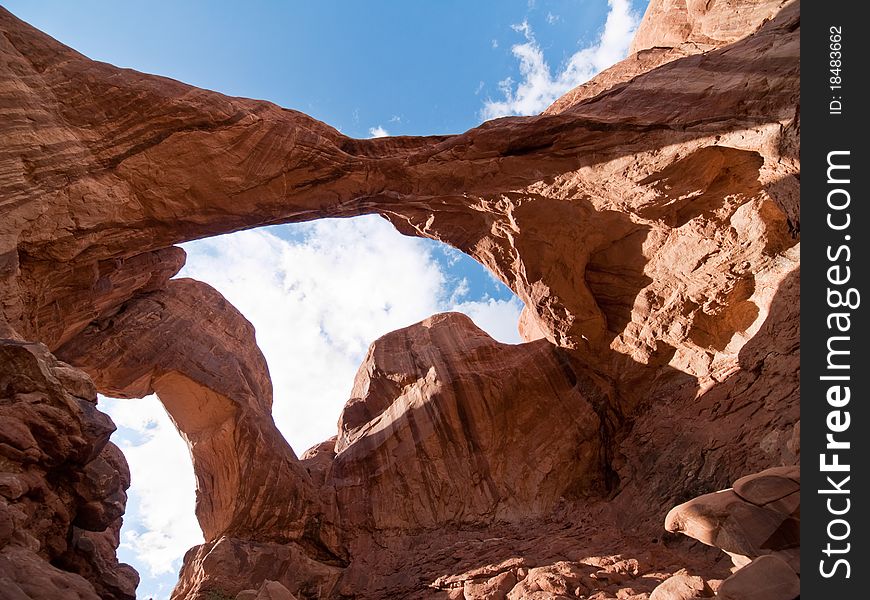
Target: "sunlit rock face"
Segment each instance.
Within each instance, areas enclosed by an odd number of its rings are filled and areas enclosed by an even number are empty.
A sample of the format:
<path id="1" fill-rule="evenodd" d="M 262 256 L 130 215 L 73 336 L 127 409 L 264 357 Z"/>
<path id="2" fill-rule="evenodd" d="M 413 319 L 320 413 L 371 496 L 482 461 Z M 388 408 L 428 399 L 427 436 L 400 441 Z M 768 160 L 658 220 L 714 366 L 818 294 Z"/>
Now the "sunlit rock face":
<path id="1" fill-rule="evenodd" d="M 122 455 L 107 440 L 113 426 L 94 406 L 96 390 L 123 398 L 158 393 L 191 450 L 197 478 L 197 514 L 206 542 L 187 553 L 175 598 L 206 598 L 275 590 L 302 598 L 526 598 L 541 593 L 644 598 L 667 576 L 706 593 L 728 576 L 731 562 L 666 535 L 661 526 L 668 509 L 765 468 L 797 464 L 799 457 L 799 5 L 764 1 L 704 3 L 652 1 L 629 57 L 558 100 L 540 116 L 497 119 L 460 135 L 354 140 L 301 113 L 91 61 L 0 10 L 0 334 L 4 359 L 0 364 L 0 587 L 26 597 L 132 598 L 137 577 L 113 556 L 129 478 Z M 271 421 L 271 380 L 250 323 L 215 290 L 194 280 L 170 280 L 183 264 L 182 241 L 268 224 L 364 214 L 381 214 L 403 233 L 444 241 L 481 261 L 526 303 L 519 325 L 526 344 L 499 345 L 460 314 L 437 315 L 374 341 L 360 369 L 333 438 L 297 458 Z"/>
<path id="2" fill-rule="evenodd" d="M 603 489 L 605 466 L 602 445 L 603 412 L 611 402 L 612 390 L 595 373 L 581 365 L 572 365 L 569 354 L 545 341 L 519 345 L 501 345 L 477 328 L 467 316 L 448 312 L 387 335 L 374 342 L 358 374 L 350 399 L 340 418 L 334 458 L 326 474 L 326 485 L 334 486 L 345 528 L 362 527 L 368 530 L 418 529 L 447 524 L 477 524 L 500 520 L 512 521 L 549 512 L 565 497 L 582 498 Z"/>

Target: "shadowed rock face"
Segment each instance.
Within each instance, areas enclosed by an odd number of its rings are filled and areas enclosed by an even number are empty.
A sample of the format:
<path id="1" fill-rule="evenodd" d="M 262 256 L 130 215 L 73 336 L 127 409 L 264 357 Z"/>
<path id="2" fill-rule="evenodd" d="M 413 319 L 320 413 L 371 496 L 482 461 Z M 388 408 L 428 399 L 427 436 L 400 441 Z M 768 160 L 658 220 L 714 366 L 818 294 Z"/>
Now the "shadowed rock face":
<path id="1" fill-rule="evenodd" d="M 139 578 L 131 566 L 119 564 L 115 555 L 130 475 L 120 450 L 107 440 L 115 428 L 110 418 L 96 409 L 96 390 L 86 374 L 55 359 L 43 344 L 0 340 L 0 515 L 0 595 L 4 598 L 42 598 L 63 597 L 92 600 L 102 597 L 133 599 Z"/>
<path id="2" fill-rule="evenodd" d="M 629 57 L 558 100 L 540 116 L 498 119 L 459 135 L 354 140 L 298 112 L 92 61 L 0 10 L 0 308 L 2 427 L 0 487 L 0 581 L 35 599 L 66 585 L 71 597 L 131 598 L 136 576 L 113 557 L 129 479 L 122 455 L 107 441 L 112 423 L 94 408 L 95 390 L 130 399 L 156 391 L 190 448 L 197 479 L 197 515 L 207 543 L 189 550 L 174 597 L 195 598 L 265 589 L 264 581 L 298 597 L 411 597 L 524 598 L 539 593 L 642 597 L 682 568 L 670 586 L 691 588 L 728 575 L 717 554 L 662 537 L 661 524 L 669 507 L 725 486 L 749 472 L 798 462 L 799 5 L 768 0 L 712 3 L 652 1 Z M 211 287 L 193 280 L 172 280 L 185 258 L 175 243 L 260 225 L 380 213 L 402 233 L 444 241 L 481 261 L 526 303 L 519 325 L 526 344 L 499 345 L 460 314 L 438 315 L 373 342 L 338 424 L 337 436 L 297 458 L 271 421 L 271 379 L 249 323 Z"/>

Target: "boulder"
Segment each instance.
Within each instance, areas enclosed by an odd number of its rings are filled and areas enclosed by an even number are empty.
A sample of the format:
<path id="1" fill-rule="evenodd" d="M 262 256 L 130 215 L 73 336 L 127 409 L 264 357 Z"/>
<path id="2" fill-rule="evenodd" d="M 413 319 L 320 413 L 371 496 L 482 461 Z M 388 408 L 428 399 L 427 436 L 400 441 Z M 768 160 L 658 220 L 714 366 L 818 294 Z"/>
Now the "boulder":
<path id="1" fill-rule="evenodd" d="M 800 596 L 800 578 L 789 566 L 786 562 L 775 556 L 768 555 L 757 558 L 722 582 L 716 596 L 722 600 L 794 600 Z"/>

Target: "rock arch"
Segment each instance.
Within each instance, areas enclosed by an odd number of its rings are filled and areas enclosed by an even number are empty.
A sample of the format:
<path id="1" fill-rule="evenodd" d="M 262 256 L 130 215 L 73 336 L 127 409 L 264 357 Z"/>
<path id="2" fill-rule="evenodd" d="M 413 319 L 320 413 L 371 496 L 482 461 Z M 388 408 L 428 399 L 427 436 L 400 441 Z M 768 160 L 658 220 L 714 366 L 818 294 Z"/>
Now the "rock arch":
<path id="1" fill-rule="evenodd" d="M 47 478 L 48 468 L 93 474 L 117 458 L 105 441 L 110 428 L 94 410 L 95 392 L 81 372 L 57 361 L 49 351 L 83 368 L 103 391 L 130 396 L 157 391 L 192 448 L 200 485 L 198 516 L 209 541 L 188 553 L 176 597 L 195 597 L 209 590 L 236 591 L 275 577 L 302 596 L 367 594 L 376 598 L 476 585 L 484 575 L 536 581 L 527 565 L 503 559 L 518 548 L 543 565 L 571 546 L 562 529 L 583 533 L 587 552 L 611 553 L 659 530 L 664 494 L 695 494 L 744 476 L 743 470 L 796 462 L 795 447 L 757 440 L 793 438 L 798 423 L 796 313 L 788 309 L 798 286 L 799 4 L 753 1 L 751 10 L 732 11 L 730 5 L 652 2 L 632 56 L 566 95 L 540 116 L 494 120 L 460 135 L 353 140 L 301 113 L 91 61 L 0 9 L 0 333 L 5 354 L 18 357 L 2 367 L 2 414 L 15 434 L 0 449 L 15 471 L 1 491 L 0 534 L 4 576 L 24 591 L 62 577 L 81 599 L 96 585 L 118 598 L 129 597 L 129 584 L 102 585 L 118 572 L 110 522 L 97 540 L 78 527 L 117 500 L 124 478 L 93 490 L 74 477 Z M 271 424 L 269 378 L 247 321 L 204 283 L 170 279 L 184 262 L 178 242 L 256 226 L 371 213 L 386 217 L 400 232 L 441 240 L 475 257 L 515 291 L 526 306 L 522 326 L 531 341 L 515 350 L 501 348 L 456 315 L 438 316 L 374 344 L 342 421 L 342 439 L 298 460 Z M 712 422 L 729 424 L 771 387 L 778 389 L 744 420 L 728 454 L 702 428 Z M 408 509 L 388 514 L 364 503 L 395 499 L 372 473 L 417 492 Z M 522 460 L 487 428 L 500 421 L 515 429 L 520 453 L 551 449 L 561 460 Z M 52 493 L 55 530 L 41 532 L 28 512 L 32 494 Z M 55 423 L 77 423 L 56 437 L 75 441 L 56 460 L 42 455 Z M 450 479 L 447 455 L 464 457 L 451 468 L 473 479 L 466 499 Z M 563 581 L 589 582 L 584 566 L 553 566 Z M 648 419 L 685 419 L 663 437 Z M 12 407 L 30 403 L 41 419 L 23 420 Z M 628 573 L 641 567 L 595 559 L 592 563 Z M 398 360 L 393 347 L 420 349 L 411 362 Z M 541 423 L 527 417 L 529 396 L 541 411 Z M 410 571 L 398 556 L 427 557 Z M 788 333 L 785 346 L 774 341 L 773 327 Z M 530 495 L 523 480 L 547 493 Z"/>

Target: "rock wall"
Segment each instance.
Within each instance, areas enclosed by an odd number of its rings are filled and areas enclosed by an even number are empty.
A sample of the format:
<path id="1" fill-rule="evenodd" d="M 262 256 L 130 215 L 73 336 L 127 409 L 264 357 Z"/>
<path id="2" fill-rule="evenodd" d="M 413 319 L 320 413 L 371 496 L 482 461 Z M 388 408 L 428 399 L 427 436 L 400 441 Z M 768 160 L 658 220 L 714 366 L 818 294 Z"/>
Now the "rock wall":
<path id="1" fill-rule="evenodd" d="M 108 416 L 96 409 L 96 389 L 85 373 L 57 360 L 43 344 L 1 340 L 0 349 L 0 529 L 0 598 L 56 598 L 62 596 L 79 600 L 103 598 L 133 599 L 139 578 L 131 566 L 119 564 L 115 555 L 130 475 L 120 450 L 107 440 L 115 428 Z"/>
<path id="2" fill-rule="evenodd" d="M 688 569 L 675 586 L 726 578 L 727 567 L 716 553 L 661 531 L 667 509 L 751 472 L 799 461 L 799 4 L 767 0 L 711 3 L 652 0 L 629 57 L 561 98 L 539 116 L 496 119 L 460 135 L 356 140 L 298 112 L 92 61 L 0 10 L 0 307 L 2 427 L 0 478 L 0 586 L 33 597 L 132 597 L 136 575 L 113 556 L 129 478 L 122 455 L 107 441 L 112 422 L 94 407 L 96 391 L 130 399 L 156 391 L 191 449 L 197 480 L 197 515 L 207 542 L 187 552 L 175 598 L 233 596 L 273 584 L 300 598 L 409 597 L 523 598 L 543 594 L 644 598 L 667 576 Z M 444 241 L 482 262 L 526 303 L 519 325 L 526 344 L 500 345 L 459 314 L 438 315 L 373 342 L 333 438 L 297 458 L 272 423 L 270 377 L 249 323 L 216 292 L 201 282 L 173 278 L 184 262 L 181 241 L 262 225 L 379 213 L 403 233 Z"/>

